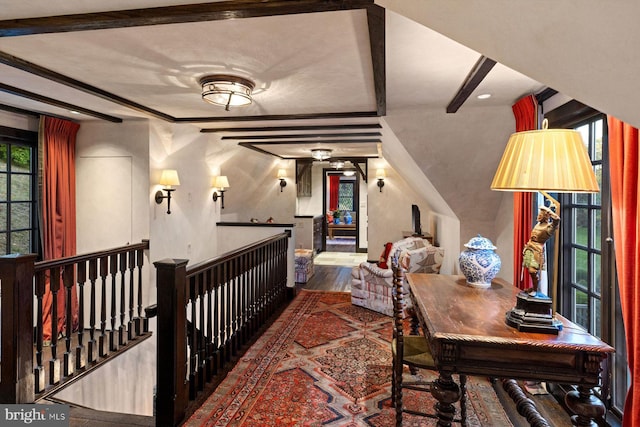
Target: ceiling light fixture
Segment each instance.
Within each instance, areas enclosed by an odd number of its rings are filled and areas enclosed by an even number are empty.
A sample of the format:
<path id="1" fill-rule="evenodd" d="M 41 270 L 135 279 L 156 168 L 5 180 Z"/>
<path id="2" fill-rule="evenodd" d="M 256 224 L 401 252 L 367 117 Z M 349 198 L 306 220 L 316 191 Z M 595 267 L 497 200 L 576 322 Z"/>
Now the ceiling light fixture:
<path id="1" fill-rule="evenodd" d="M 481 94 L 477 96 L 477 98 L 482 100 L 490 98 L 492 95 L 488 93 L 483 93 L 485 94 Z"/>
<path id="2" fill-rule="evenodd" d="M 230 107 L 246 106 L 252 103 L 252 92 L 254 88 L 254 83 L 244 78 L 230 75 L 209 75 L 201 78 L 200 83 L 202 87 L 202 96 L 203 100 L 212 104 L 220 106 L 224 106 L 226 111 L 230 111 Z"/>
<path id="3" fill-rule="evenodd" d="M 330 158 L 332 150 L 326 149 L 312 149 L 311 151 L 311 155 L 314 159 L 319 160 L 325 160 Z"/>
<path id="4" fill-rule="evenodd" d="M 339 161 L 332 162 L 331 161 L 330 166 L 334 168 L 339 169 L 343 168 L 345 164 L 345 162 L 343 161 L 337 160 Z"/>
<path id="5" fill-rule="evenodd" d="M 355 170 L 349 169 L 348 170 L 344 170 L 343 173 L 344 176 L 354 176 L 355 174 Z"/>

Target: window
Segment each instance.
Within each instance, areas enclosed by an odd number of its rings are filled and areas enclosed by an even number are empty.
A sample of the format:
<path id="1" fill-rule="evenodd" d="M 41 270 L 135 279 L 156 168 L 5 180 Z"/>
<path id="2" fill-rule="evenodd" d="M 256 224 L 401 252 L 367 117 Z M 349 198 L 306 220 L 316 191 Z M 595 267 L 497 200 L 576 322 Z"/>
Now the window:
<path id="1" fill-rule="evenodd" d="M 572 128 L 580 132 L 590 157 L 601 191 L 596 194 L 569 193 L 560 196 L 562 225 L 561 250 L 559 265 L 558 312 L 617 349 L 609 367 L 611 371 L 610 396 L 610 413 L 620 418 L 629 384 L 624 334 L 616 276 L 612 236 L 613 232 L 610 217 L 610 197 L 608 164 L 607 127 L 606 116 L 579 103 L 573 101 L 549 114 L 550 127 Z"/>
<path id="2" fill-rule="evenodd" d="M 38 253 L 37 190 L 37 160 L 36 155 L 37 137 L 35 133 L 0 126 L 0 250 L 1 254 L 20 253 Z"/>
<path id="3" fill-rule="evenodd" d="M 342 177 L 339 185 L 338 204 L 338 209 L 342 211 L 354 211 L 354 188 L 355 180 L 347 181 L 343 181 Z"/>

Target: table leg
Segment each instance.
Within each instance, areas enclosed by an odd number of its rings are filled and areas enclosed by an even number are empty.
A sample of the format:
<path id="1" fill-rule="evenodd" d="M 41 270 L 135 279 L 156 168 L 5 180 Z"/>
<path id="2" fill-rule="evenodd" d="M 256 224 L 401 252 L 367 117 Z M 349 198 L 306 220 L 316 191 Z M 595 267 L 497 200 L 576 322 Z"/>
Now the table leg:
<path id="1" fill-rule="evenodd" d="M 580 385 L 577 390 L 569 392 L 565 397 L 565 402 L 567 406 L 575 415 L 571 417 L 572 424 L 575 426 L 597 426 L 594 419 L 602 417 L 605 413 L 606 409 L 602 401 L 596 397 L 590 387 Z"/>
<path id="2" fill-rule="evenodd" d="M 444 427 L 450 427 L 454 419 L 456 410 L 454 403 L 460 399 L 461 395 L 461 391 L 459 386 L 453 379 L 451 374 L 446 372 L 440 372 L 438 378 L 431 387 L 431 392 L 435 399 L 438 401 L 435 406 L 438 420 L 437 426 Z"/>

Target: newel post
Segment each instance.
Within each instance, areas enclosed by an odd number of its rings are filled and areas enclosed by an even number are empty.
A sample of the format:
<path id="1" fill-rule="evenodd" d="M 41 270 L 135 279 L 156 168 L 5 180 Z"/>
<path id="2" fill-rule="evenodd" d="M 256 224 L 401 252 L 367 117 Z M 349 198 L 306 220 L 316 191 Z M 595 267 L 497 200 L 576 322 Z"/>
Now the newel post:
<path id="1" fill-rule="evenodd" d="M 34 265 L 36 258 L 35 254 L 14 254 L 0 257 L 0 280 L 2 284 L 1 307 L 1 335 L 2 339 L 1 354 L 2 367 L 0 381 L 0 403 L 33 403 L 35 398 L 34 381 L 33 347 L 34 343 L 33 303 L 34 297 L 33 287 Z"/>
<path id="2" fill-rule="evenodd" d="M 175 259 L 166 259 L 154 263 L 157 274 L 157 384 L 156 411 L 156 426 L 176 426 L 183 420 L 188 401 L 187 366 L 186 348 L 187 344 L 186 327 L 186 266 L 189 260 Z"/>

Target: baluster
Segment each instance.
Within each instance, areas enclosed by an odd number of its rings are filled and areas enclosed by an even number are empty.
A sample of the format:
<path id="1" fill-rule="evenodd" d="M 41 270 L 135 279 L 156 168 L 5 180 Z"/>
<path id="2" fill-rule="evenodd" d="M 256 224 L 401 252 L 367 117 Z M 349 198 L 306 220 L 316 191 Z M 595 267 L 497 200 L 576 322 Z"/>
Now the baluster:
<path id="1" fill-rule="evenodd" d="M 73 360 L 73 352 L 71 351 L 72 321 L 74 316 L 72 302 L 72 292 L 74 284 L 74 264 L 63 267 L 62 276 L 66 299 L 65 306 L 65 329 L 64 333 L 66 350 L 63 356 L 63 371 L 65 377 L 72 375 L 74 371 Z"/>
<path id="2" fill-rule="evenodd" d="M 238 283 L 237 276 L 238 278 L 237 265 L 237 257 L 230 260 L 230 288 L 231 294 L 230 303 L 232 327 L 232 356 L 236 356 L 238 348 L 238 310 L 237 306 L 238 300 Z"/>
<path id="3" fill-rule="evenodd" d="M 246 279 L 247 270 L 246 269 L 245 255 L 241 254 L 239 257 L 240 273 L 239 277 L 240 283 L 240 292 L 241 296 L 240 301 L 240 309 L 241 331 L 241 345 L 244 345 L 248 340 L 247 322 L 248 318 L 247 296 Z"/>
<path id="4" fill-rule="evenodd" d="M 139 336 L 149 331 L 149 323 L 147 318 L 142 316 L 143 275 L 144 253 L 144 249 L 138 249 L 136 253 L 136 264 L 138 271 L 138 292 L 137 317 L 135 320 L 135 326 L 136 334 Z"/>
<path id="5" fill-rule="evenodd" d="M 118 267 L 118 260 L 117 255 L 112 255 L 109 257 L 110 263 L 110 267 L 109 271 L 111 276 L 111 311 L 110 318 L 111 328 L 109 332 L 109 351 L 117 351 L 119 347 L 118 344 L 119 341 L 116 338 L 116 302 L 117 296 L 116 279 Z"/>
<path id="6" fill-rule="evenodd" d="M 78 337 L 78 344 L 77 344 L 75 357 L 76 365 L 75 369 L 78 370 L 83 369 L 86 365 L 86 352 L 83 344 L 84 330 L 84 308 L 85 304 L 84 297 L 84 285 L 87 279 L 86 272 L 86 261 L 82 261 L 77 264 L 77 280 L 79 293 L 78 314 L 78 318 L 79 324 L 77 333 Z"/>
<path id="7" fill-rule="evenodd" d="M 58 326 L 58 312 L 57 305 L 58 293 L 60 285 L 60 268 L 56 267 L 50 270 L 50 281 L 49 288 L 51 292 L 52 298 L 51 315 L 50 319 L 51 325 L 51 358 L 49 362 L 49 384 L 57 384 L 60 380 L 60 361 L 57 356 Z"/>
<path id="8" fill-rule="evenodd" d="M 46 275 L 44 271 L 38 271 L 36 275 L 35 293 L 37 302 L 36 316 L 36 366 L 34 367 L 35 385 L 35 392 L 39 393 L 45 390 L 45 369 L 43 365 L 43 297 L 45 293 L 46 285 Z"/>
<path id="9" fill-rule="evenodd" d="M 93 259 L 89 260 L 89 278 L 91 286 L 90 301 L 89 339 L 87 345 L 87 360 L 90 364 L 96 361 L 97 350 L 95 338 L 96 314 L 96 291 L 95 287 L 98 274 L 98 268 L 97 259 Z"/>
<path id="10" fill-rule="evenodd" d="M 215 266 L 213 278 L 214 279 L 213 288 L 213 304 L 212 308 L 213 324 L 213 346 L 215 351 L 214 360 L 214 374 L 218 374 L 218 368 L 222 367 L 223 363 L 220 350 L 222 339 L 221 335 L 223 330 L 223 326 L 221 326 L 220 316 L 221 310 L 220 304 L 221 304 L 220 292 L 221 272 L 221 267 L 219 266 Z"/>
<path id="11" fill-rule="evenodd" d="M 121 347 L 127 344 L 127 339 L 125 322 L 126 310 L 126 303 L 125 299 L 126 291 L 126 283 L 127 253 L 126 252 L 119 254 L 120 260 L 119 264 L 120 280 L 120 311 L 119 316 L 120 324 L 118 330 L 118 342 Z"/>
<path id="12" fill-rule="evenodd" d="M 207 332 L 206 355 L 206 381 L 209 382 L 215 373 L 215 331 L 213 327 L 213 306 L 212 302 L 213 296 L 213 268 L 209 268 L 206 273 L 206 281 L 205 285 L 206 291 L 207 313 Z"/>
<path id="13" fill-rule="evenodd" d="M 231 287 L 230 266 L 228 261 L 224 265 L 224 281 L 223 285 L 224 287 L 225 301 L 223 305 L 225 316 L 226 333 L 225 334 L 225 361 L 230 361 L 232 353 L 232 331 L 231 308 Z"/>
<path id="14" fill-rule="evenodd" d="M 204 277 L 206 272 L 203 272 L 198 275 L 197 282 L 197 289 L 199 305 L 199 313 L 198 324 L 200 331 L 198 343 L 198 360 L 199 364 L 198 369 L 198 378 L 199 390 L 203 390 L 205 381 L 206 361 L 206 357 L 205 350 L 207 337 L 206 336 L 205 300 Z"/>
<path id="15" fill-rule="evenodd" d="M 187 323 L 188 327 L 188 341 L 187 341 L 189 348 L 189 397 L 191 400 L 195 399 L 198 387 L 196 374 L 198 365 L 198 353 L 197 349 L 199 340 L 197 327 L 196 312 L 196 294 L 195 287 L 196 277 L 190 277 L 187 289 L 186 301 L 191 307 L 191 321 Z"/>
<path id="16" fill-rule="evenodd" d="M 134 318 L 134 292 L 135 282 L 134 277 L 135 261 L 136 255 L 135 251 L 128 252 L 129 282 L 129 307 L 128 316 L 129 320 L 127 326 L 127 337 L 129 341 L 136 339 L 136 334 Z"/>
<path id="17" fill-rule="evenodd" d="M 101 322 L 100 326 L 101 332 L 99 339 L 99 356 L 104 357 L 108 353 L 107 346 L 108 339 L 106 334 L 107 316 L 107 292 L 108 260 L 108 256 L 100 257 L 101 295 L 101 314 L 100 312 Z"/>

